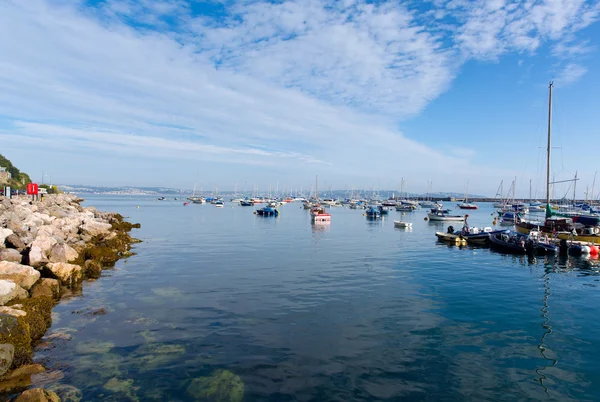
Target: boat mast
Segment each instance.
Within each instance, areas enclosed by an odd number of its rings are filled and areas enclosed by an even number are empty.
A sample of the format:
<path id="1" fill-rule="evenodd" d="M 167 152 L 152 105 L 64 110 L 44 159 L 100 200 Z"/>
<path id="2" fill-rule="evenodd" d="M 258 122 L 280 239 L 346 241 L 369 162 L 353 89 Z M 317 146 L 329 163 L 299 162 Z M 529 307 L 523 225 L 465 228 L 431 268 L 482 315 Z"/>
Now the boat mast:
<path id="1" fill-rule="evenodd" d="M 546 193 L 547 211 L 548 215 L 548 208 L 550 204 L 550 168 L 551 146 L 551 130 L 552 108 L 552 93 L 553 83 L 552 80 L 549 84 L 549 93 L 548 116 L 548 124 L 547 155 L 547 174 Z"/>

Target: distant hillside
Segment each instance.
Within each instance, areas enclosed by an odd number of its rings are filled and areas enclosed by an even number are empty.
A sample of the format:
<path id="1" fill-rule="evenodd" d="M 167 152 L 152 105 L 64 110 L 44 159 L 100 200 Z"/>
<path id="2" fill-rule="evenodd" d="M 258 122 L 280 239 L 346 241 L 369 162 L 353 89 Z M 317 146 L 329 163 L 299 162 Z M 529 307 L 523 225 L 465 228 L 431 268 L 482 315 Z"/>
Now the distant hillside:
<path id="1" fill-rule="evenodd" d="M 27 173 L 22 172 L 12 164 L 12 162 L 2 155 L 0 153 L 0 168 L 5 168 L 11 174 L 11 178 L 8 184 L 11 188 L 19 190 L 24 190 L 29 182 L 31 182 L 31 180 Z"/>

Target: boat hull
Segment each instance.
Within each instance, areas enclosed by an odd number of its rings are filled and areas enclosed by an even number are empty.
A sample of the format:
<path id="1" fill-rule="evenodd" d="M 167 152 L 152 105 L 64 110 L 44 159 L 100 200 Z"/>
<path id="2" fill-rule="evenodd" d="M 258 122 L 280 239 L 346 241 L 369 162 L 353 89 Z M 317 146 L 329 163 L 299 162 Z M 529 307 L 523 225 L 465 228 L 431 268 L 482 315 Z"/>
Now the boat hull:
<path id="1" fill-rule="evenodd" d="M 430 221 L 464 221 L 466 217 L 462 216 L 458 216 L 448 215 L 444 216 L 428 213 L 428 217 Z"/>
<path id="2" fill-rule="evenodd" d="M 545 230 L 543 227 L 539 229 L 543 234 L 549 237 L 554 237 L 555 235 L 558 239 L 565 240 L 572 240 L 582 242 L 587 242 L 596 244 L 600 244 L 600 235 L 595 234 L 591 235 L 578 235 L 574 236 L 571 232 L 558 232 L 554 234 L 549 230 Z M 522 234 L 529 234 L 530 231 L 537 228 L 537 226 L 532 225 L 528 227 L 523 223 L 519 223 L 515 225 L 516 231 Z"/>

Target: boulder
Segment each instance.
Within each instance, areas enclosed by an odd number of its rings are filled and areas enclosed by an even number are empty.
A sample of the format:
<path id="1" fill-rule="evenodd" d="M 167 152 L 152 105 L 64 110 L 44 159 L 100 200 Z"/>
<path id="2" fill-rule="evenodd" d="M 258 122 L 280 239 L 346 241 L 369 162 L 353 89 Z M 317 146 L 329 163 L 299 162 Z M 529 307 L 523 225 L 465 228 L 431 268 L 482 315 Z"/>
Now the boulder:
<path id="1" fill-rule="evenodd" d="M 32 246 L 27 254 L 27 258 L 26 260 L 27 264 L 33 267 L 38 268 L 42 266 L 48 262 L 46 255 L 42 249 L 38 245 Z"/>
<path id="2" fill-rule="evenodd" d="M 29 290 L 40 277 L 40 273 L 32 267 L 23 265 L 17 263 L 5 261 L 0 261 L 0 279 L 5 279 L 14 281 L 18 285 L 27 290 Z"/>
<path id="3" fill-rule="evenodd" d="M 58 300 L 60 296 L 60 285 L 58 280 L 49 278 L 42 278 L 32 287 L 30 293 L 32 298 L 39 297 L 49 297 L 53 299 Z"/>
<path id="4" fill-rule="evenodd" d="M 0 249 L 0 261 L 8 261 L 17 263 L 21 263 L 23 258 L 23 257 L 18 250 L 12 248 L 9 248 L 5 249 Z"/>
<path id="5" fill-rule="evenodd" d="M 4 375 L 10 368 L 12 364 L 14 357 L 14 346 L 10 344 L 0 344 L 0 377 Z"/>
<path id="6" fill-rule="evenodd" d="M 111 224 L 101 222 L 93 220 L 87 220 L 81 227 L 83 234 L 90 236 L 95 236 L 102 235 L 106 234 L 110 232 L 112 228 Z"/>
<path id="7" fill-rule="evenodd" d="M 100 262 L 93 260 L 86 260 L 84 263 L 84 271 L 87 278 L 94 279 L 99 278 L 101 275 L 103 266 Z"/>
<path id="8" fill-rule="evenodd" d="M 28 293 L 26 291 L 12 281 L 8 280 L 0 280 L 0 305 L 4 305 L 11 301 L 11 300 L 18 299 L 22 298 L 23 295 L 22 292 Z"/>
<path id="9" fill-rule="evenodd" d="M 56 239 L 53 237 L 49 236 L 45 234 L 40 234 L 42 235 L 37 236 L 31 245 L 33 247 L 32 248 L 37 246 L 38 247 L 45 253 L 49 252 L 51 250 L 54 245 L 58 243 Z"/>
<path id="10" fill-rule="evenodd" d="M 4 244 L 6 238 L 14 233 L 13 232 L 11 229 L 0 228 L 0 245 Z"/>
<path id="11" fill-rule="evenodd" d="M 23 251 L 26 247 L 26 243 L 17 235 L 13 233 L 7 237 L 6 236 L 5 243 L 6 247 L 11 248 L 18 249 L 16 250 Z"/>
<path id="12" fill-rule="evenodd" d="M 78 256 L 78 252 L 70 246 L 66 244 L 57 244 L 52 247 L 49 254 L 49 258 L 50 262 L 69 262 L 75 260 Z"/>
<path id="13" fill-rule="evenodd" d="M 9 315 L 15 317 L 23 317 L 27 315 L 26 311 L 21 310 L 22 306 L 17 304 L 9 307 L 7 306 L 1 306 L 0 309 L 0 314 Z"/>
<path id="14" fill-rule="evenodd" d="M 18 396 L 11 401 L 13 402 L 60 402 L 60 399 L 56 393 L 40 388 L 33 388 L 25 391 Z"/>
<path id="15" fill-rule="evenodd" d="M 70 264 L 68 263 L 59 262 L 55 263 L 50 263 L 46 265 L 45 272 L 47 272 L 54 278 L 58 279 L 60 283 L 66 286 L 71 286 L 77 283 L 82 280 L 82 268 L 78 265 Z"/>

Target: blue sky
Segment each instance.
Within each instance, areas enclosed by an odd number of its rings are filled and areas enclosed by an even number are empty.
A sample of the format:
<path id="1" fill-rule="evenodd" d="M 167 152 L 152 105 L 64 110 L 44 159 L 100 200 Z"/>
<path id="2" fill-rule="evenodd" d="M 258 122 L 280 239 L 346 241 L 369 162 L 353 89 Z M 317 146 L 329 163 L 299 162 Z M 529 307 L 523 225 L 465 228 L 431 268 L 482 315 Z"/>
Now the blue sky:
<path id="1" fill-rule="evenodd" d="M 0 1 L 0 151 L 40 182 L 43 172 L 59 184 L 150 185 L 231 189 L 234 182 L 264 189 L 279 182 L 293 188 L 311 186 L 317 173 L 325 185 L 340 188 L 398 188 L 403 177 L 410 191 L 421 192 L 431 180 L 435 191 L 463 191 L 468 180 L 470 192 L 494 196 L 501 179 L 506 189 L 516 176 L 518 195 L 528 196 L 530 179 L 539 197 L 543 190 L 548 81 L 555 80 L 552 175 L 562 181 L 579 172 L 578 196 L 582 197 L 600 166 L 597 156 L 600 94 L 598 39 L 600 35 L 600 2 L 579 0 L 494 1 L 438 0 L 422 1 L 306 0 L 256 1 L 110 0 L 100 1 L 66 0 Z M 556 185 L 557 197 L 568 191 L 568 185 Z M 600 192 L 600 177 L 594 191 Z"/>

